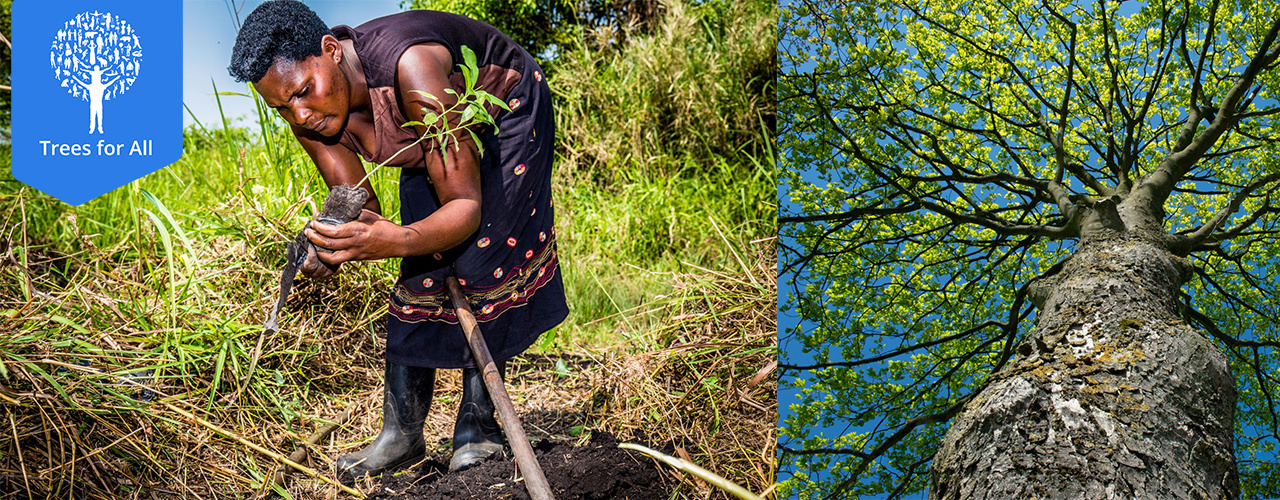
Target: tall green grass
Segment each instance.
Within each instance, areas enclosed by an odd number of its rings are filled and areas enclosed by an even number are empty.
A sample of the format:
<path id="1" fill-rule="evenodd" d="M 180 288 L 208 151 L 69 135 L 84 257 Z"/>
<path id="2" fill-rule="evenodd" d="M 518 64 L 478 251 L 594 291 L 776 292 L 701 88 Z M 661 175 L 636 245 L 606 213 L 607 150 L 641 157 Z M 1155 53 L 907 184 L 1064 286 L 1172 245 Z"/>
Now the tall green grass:
<path id="1" fill-rule="evenodd" d="M 666 16 L 646 34 L 632 34 L 623 45 L 609 43 L 618 37 L 608 29 L 584 35 L 547 69 L 556 99 L 559 176 L 557 191 L 559 214 L 566 256 L 565 278 L 573 310 L 569 330 L 594 342 L 613 337 L 607 333 L 652 328 L 642 317 L 623 322 L 613 319 L 670 290 L 670 284 L 651 273 L 678 270 L 684 263 L 719 269 L 730 257 L 714 232 L 712 221 L 718 221 L 738 243 L 773 235 L 775 225 L 773 144 L 776 11 L 771 1 L 732 2 L 720 0 L 691 5 L 683 2 L 665 2 Z"/>
<path id="2" fill-rule="evenodd" d="M 552 87 L 557 96 L 562 154 L 571 170 L 609 181 L 630 170 L 652 175 L 684 174 L 707 179 L 725 178 L 715 171 L 684 170 L 688 158 L 711 170 L 714 159 L 721 158 L 744 164 L 768 154 L 776 116 L 773 88 L 776 72 L 776 8 L 773 2 L 757 0 L 742 1 L 712 0 L 691 5 L 681 1 L 663 2 L 666 14 L 650 33 L 626 38 L 629 42 L 621 46 L 609 43 L 618 36 L 606 29 L 585 35 L 577 44 L 566 48 L 565 52 L 548 70 Z"/>

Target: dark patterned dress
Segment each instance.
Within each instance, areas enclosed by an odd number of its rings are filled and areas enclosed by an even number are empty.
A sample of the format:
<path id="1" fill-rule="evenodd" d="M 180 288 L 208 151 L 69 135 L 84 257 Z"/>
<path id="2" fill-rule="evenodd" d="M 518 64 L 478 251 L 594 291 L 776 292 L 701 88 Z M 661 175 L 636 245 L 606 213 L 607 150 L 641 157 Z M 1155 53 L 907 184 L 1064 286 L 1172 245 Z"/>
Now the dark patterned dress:
<path id="1" fill-rule="evenodd" d="M 463 79 L 456 66 L 462 62 L 461 45 L 474 51 L 479 69 L 478 87 L 504 100 L 512 111 L 489 108 L 497 123 L 497 135 L 491 128 L 481 135 L 484 150 L 479 162 L 482 201 L 480 229 L 463 243 L 445 252 L 406 258 L 402 260 L 400 276 L 391 293 L 387 326 L 387 361 L 405 365 L 438 368 L 458 368 L 476 365 L 449 300 L 445 277 L 457 275 L 495 360 L 506 360 L 526 350 L 540 335 L 559 324 L 568 313 L 558 262 L 550 186 L 554 129 L 550 91 L 539 66 L 528 53 L 496 29 L 484 23 L 453 14 L 431 11 L 408 11 L 376 19 L 356 27 L 340 26 L 332 28 L 337 38 L 352 40 L 367 80 L 375 119 L 376 151 L 368 151 L 346 130 L 340 143 L 370 162 L 380 163 L 418 138 L 397 101 L 394 76 L 400 55 L 413 44 L 438 43 L 449 49 L 455 62 L 451 83 L 461 94 Z M 407 225 L 423 219 L 441 207 L 425 168 L 422 147 L 415 146 L 395 157 L 388 165 L 402 168 L 400 188 L 401 223 Z"/>

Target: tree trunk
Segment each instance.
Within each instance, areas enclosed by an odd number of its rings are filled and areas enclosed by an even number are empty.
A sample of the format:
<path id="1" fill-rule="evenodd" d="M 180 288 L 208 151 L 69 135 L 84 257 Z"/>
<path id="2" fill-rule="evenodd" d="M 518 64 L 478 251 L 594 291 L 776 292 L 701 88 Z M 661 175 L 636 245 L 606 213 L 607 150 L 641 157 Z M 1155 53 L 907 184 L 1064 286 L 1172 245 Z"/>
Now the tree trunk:
<path id="1" fill-rule="evenodd" d="M 1234 380 L 1225 357 L 1208 339 L 1182 321 L 1178 296 L 1188 264 L 1167 251 L 1154 230 L 1136 231 L 1123 227 L 1132 207 L 1110 207 L 1109 213 L 1093 213 L 1076 250 L 1057 275 L 1036 284 L 1041 305 L 1034 330 L 1017 345 L 1016 355 L 954 419 L 932 463 L 929 499 L 1232 499 L 1240 496 L 1233 449 Z"/>

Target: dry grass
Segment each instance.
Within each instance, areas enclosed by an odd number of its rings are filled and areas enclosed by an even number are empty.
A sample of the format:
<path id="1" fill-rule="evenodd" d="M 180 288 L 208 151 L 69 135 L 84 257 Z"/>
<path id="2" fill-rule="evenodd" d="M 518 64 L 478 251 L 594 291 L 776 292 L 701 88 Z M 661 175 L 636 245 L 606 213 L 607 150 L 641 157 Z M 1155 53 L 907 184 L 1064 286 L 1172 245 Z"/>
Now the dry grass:
<path id="1" fill-rule="evenodd" d="M 382 340 L 378 332 L 385 302 L 386 270 L 375 263 L 350 266 L 339 282 L 329 285 L 303 284 L 296 289 L 279 332 L 265 334 L 256 326 L 270 306 L 276 270 L 261 264 L 291 236 L 279 223 L 245 214 L 231 224 L 238 234 L 218 236 L 226 227 L 201 227 L 206 245 L 158 250 L 162 232 L 179 241 L 177 226 L 144 225 L 151 233 L 134 237 L 154 244 L 144 247 L 85 245 L 70 253 L 56 253 L 37 235 L 16 229 L 0 239 L 0 330 L 8 332 L 0 341 L 0 498 L 331 498 L 344 497 L 332 484 L 291 473 L 281 487 L 272 479 L 285 465 L 244 445 L 247 441 L 287 457 L 314 431 L 349 410 L 353 417 L 311 451 L 303 464 L 331 476 L 335 457 L 366 444 L 380 426 Z M 698 271 L 668 275 L 677 292 L 646 304 L 628 316 L 655 316 L 662 327 L 649 331 L 623 331 L 627 342 L 613 348 L 547 352 L 513 365 L 509 387 L 530 438 L 574 442 L 596 429 L 654 444 L 673 443 L 694 461 L 759 492 L 773 483 L 776 386 L 767 368 L 775 359 L 775 279 L 771 241 L 761 242 L 740 272 Z M 427 431 L 428 442 L 445 449 L 460 391 L 457 371 L 442 371 Z M 5 227 L 22 229 L 27 194 L 23 190 L 0 201 Z M 680 489 L 682 499 L 723 496 L 686 477 Z M 222 213 L 254 214 L 238 196 L 215 208 Z M 181 414 L 185 412 L 236 434 L 225 436 Z"/>
<path id="2" fill-rule="evenodd" d="M 741 272 L 728 273 L 705 270 L 672 276 L 677 293 L 652 304 L 663 318 L 658 329 L 632 336 L 632 341 L 646 344 L 645 350 L 621 349 L 606 355 L 594 372 L 594 391 L 589 404 L 589 417 L 601 428 L 622 438 L 675 446 L 676 454 L 759 493 L 769 490 L 774 482 L 777 410 L 776 385 L 776 274 L 772 239 L 759 245 Z M 682 483 L 682 498 L 730 497 L 686 476 Z"/>
<path id="3" fill-rule="evenodd" d="M 179 246 L 163 253 L 145 245 L 97 247 L 87 239 L 77 252 L 59 253 L 40 235 L 28 233 L 25 212 L 29 191 L 23 190 L 0 199 L 7 227 L 15 228 L 0 245 L 0 328 L 13 334 L 0 338 L 0 413 L 8 431 L 0 439 L 0 490 L 14 498 L 249 498 L 271 490 L 278 463 L 182 415 L 182 411 L 234 432 L 247 441 L 288 456 L 306 434 L 378 384 L 380 343 L 367 326 L 381 316 L 380 302 L 358 297 L 386 297 L 375 265 L 351 266 L 339 286 L 299 286 L 285 329 L 265 335 L 257 326 L 271 301 L 275 272 L 255 256 L 280 249 L 285 238 L 269 220 L 235 222 L 243 237 L 202 237 L 206 245 Z M 130 240 L 179 239 L 177 227 L 155 225 Z M 254 214 L 236 197 L 216 209 L 228 213 Z M 322 461 L 314 466 L 326 471 L 332 468 Z M 56 222 L 77 227 L 73 219 Z M 314 491 L 297 496 L 315 499 Z"/>

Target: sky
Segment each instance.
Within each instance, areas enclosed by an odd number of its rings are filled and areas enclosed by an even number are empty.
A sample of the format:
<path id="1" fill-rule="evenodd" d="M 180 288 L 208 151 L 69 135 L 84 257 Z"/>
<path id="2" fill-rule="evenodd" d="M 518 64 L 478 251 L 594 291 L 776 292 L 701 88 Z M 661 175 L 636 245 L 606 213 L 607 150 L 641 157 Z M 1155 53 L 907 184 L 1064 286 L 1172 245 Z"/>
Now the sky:
<path id="1" fill-rule="evenodd" d="M 206 128 L 220 126 L 222 120 L 214 93 L 214 84 L 219 92 L 248 93 L 247 83 L 236 83 L 227 71 L 237 31 L 237 16 L 241 20 L 258 5 L 264 2 L 257 0 L 184 0 L 183 23 L 183 100 L 190 112 L 184 114 L 184 127 L 193 125 L 198 119 Z M 401 11 L 398 0 L 368 0 L 350 1 L 328 0 L 303 0 L 330 26 L 341 24 L 354 26 L 375 18 Z M 252 126 L 255 114 L 253 100 L 242 96 L 221 96 L 222 111 L 233 125 Z"/>

